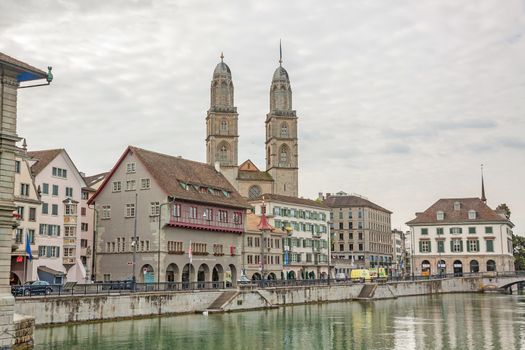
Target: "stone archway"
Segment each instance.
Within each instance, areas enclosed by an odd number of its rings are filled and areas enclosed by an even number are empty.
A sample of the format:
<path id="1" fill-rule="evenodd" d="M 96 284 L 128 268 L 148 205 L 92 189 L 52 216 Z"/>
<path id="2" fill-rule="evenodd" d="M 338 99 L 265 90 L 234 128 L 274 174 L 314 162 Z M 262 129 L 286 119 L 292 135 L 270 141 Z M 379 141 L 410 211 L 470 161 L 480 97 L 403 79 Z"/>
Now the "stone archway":
<path id="1" fill-rule="evenodd" d="M 453 263 L 454 276 L 457 277 L 462 277 L 463 275 L 463 265 L 461 260 L 455 260 Z"/>
<path id="2" fill-rule="evenodd" d="M 139 283 L 154 283 L 155 281 L 155 277 L 154 270 L 152 266 L 148 264 L 146 264 L 142 266 L 140 270 L 140 274 L 138 279 Z"/>
<path id="3" fill-rule="evenodd" d="M 170 263 L 172 264 L 169 264 L 166 270 L 166 282 L 172 283 L 177 282 L 181 281 L 180 280 L 179 268 L 178 267 L 175 263 Z"/>
<path id="4" fill-rule="evenodd" d="M 19 285 L 21 284 L 21 280 L 17 274 L 13 272 L 11 272 L 10 275 L 10 285 Z"/>
<path id="5" fill-rule="evenodd" d="M 204 263 L 199 266 L 197 273 L 197 276 L 198 288 L 205 288 L 206 286 L 206 282 L 207 282 L 211 281 L 211 277 L 210 270 L 207 264 Z"/>
<path id="6" fill-rule="evenodd" d="M 430 276 L 431 272 L 431 266 L 429 261 L 427 260 L 423 260 L 421 264 L 421 275 L 426 277 Z"/>
<path id="7" fill-rule="evenodd" d="M 296 275 L 295 271 L 288 271 L 288 279 L 294 280 L 296 279 Z"/>
<path id="8" fill-rule="evenodd" d="M 276 277 L 275 273 L 272 272 L 268 274 L 267 277 L 268 280 L 276 280 L 277 277 Z"/>
<path id="9" fill-rule="evenodd" d="M 479 264 L 477 260 L 471 260 L 470 263 L 470 272 L 473 273 L 478 273 L 479 271 Z"/>
<path id="10" fill-rule="evenodd" d="M 187 264 L 183 267 L 181 278 L 182 276 L 182 288 L 184 289 L 188 289 L 192 287 L 192 283 L 195 282 L 195 276 L 196 278 L 195 270 L 194 266 L 191 264 Z"/>
<path id="11" fill-rule="evenodd" d="M 224 270 L 222 266 L 223 265 L 218 264 L 213 267 L 212 274 L 212 282 L 213 288 L 219 288 L 224 287 Z"/>
<path id="12" fill-rule="evenodd" d="M 227 276 L 225 277 L 226 287 L 231 286 L 236 287 L 237 285 L 237 270 L 235 266 L 236 265 L 231 264 L 228 266 L 229 268 L 226 274 Z"/>
<path id="13" fill-rule="evenodd" d="M 496 262 L 493 260 L 488 260 L 486 264 L 487 272 L 495 272 L 496 270 Z"/>
<path id="14" fill-rule="evenodd" d="M 439 260 L 437 264 L 437 268 L 439 273 L 439 275 L 445 275 L 446 273 L 446 261 L 444 260 Z"/>
<path id="15" fill-rule="evenodd" d="M 261 274 L 257 272 L 252 275 L 252 280 L 254 281 L 261 280 L 262 278 Z"/>

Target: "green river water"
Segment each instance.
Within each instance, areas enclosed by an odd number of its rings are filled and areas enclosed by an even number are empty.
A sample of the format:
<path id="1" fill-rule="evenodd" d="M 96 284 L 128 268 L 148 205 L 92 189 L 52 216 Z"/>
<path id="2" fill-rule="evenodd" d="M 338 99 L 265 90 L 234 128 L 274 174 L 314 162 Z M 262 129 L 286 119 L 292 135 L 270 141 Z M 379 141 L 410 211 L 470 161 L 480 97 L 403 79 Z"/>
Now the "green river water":
<path id="1" fill-rule="evenodd" d="M 35 330 L 35 349 L 87 349 L 91 350 L 158 349 L 218 349 L 249 349 L 419 349 L 500 349 L 504 350 L 525 349 L 525 296 L 488 294 L 450 294 L 441 296 L 409 297 L 369 302 L 351 302 L 295 306 L 271 310 L 209 315 L 190 315 L 48 328 Z"/>

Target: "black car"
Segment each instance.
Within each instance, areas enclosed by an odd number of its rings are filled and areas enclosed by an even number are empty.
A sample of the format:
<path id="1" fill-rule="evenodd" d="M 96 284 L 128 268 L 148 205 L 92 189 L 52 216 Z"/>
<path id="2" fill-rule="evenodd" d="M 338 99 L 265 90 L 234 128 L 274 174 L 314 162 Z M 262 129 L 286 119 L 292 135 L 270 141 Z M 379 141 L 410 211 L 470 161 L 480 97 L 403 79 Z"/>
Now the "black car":
<path id="1" fill-rule="evenodd" d="M 22 285 L 12 286 L 12 294 L 16 296 L 20 296 L 43 295 L 48 295 L 52 293 L 52 288 L 48 282 L 44 281 L 29 281 Z"/>

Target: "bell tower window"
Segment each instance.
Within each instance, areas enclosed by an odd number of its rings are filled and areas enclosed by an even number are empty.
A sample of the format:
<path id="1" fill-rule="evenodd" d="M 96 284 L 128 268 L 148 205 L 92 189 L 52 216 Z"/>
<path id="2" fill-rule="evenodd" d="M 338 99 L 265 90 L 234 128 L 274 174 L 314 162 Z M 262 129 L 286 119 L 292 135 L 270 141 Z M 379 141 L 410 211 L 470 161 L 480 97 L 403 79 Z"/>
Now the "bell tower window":
<path id="1" fill-rule="evenodd" d="M 221 163 L 226 163 L 228 160 L 228 147 L 227 149 L 226 145 L 222 145 L 219 149 L 219 156 L 218 158 Z"/>
<path id="2" fill-rule="evenodd" d="M 289 136 L 288 133 L 288 127 L 287 123 L 282 123 L 281 126 L 281 137 L 286 138 Z"/>
<path id="3" fill-rule="evenodd" d="M 249 197 L 250 199 L 254 199 L 259 197 L 261 193 L 261 189 L 256 185 L 254 185 L 249 188 Z"/>
<path id="4" fill-rule="evenodd" d="M 220 131 L 223 133 L 228 133 L 228 124 L 226 120 L 222 120 L 220 124 Z"/>
<path id="5" fill-rule="evenodd" d="M 279 155 L 279 157 L 280 163 L 285 164 L 288 162 L 288 150 L 285 144 L 281 148 Z"/>

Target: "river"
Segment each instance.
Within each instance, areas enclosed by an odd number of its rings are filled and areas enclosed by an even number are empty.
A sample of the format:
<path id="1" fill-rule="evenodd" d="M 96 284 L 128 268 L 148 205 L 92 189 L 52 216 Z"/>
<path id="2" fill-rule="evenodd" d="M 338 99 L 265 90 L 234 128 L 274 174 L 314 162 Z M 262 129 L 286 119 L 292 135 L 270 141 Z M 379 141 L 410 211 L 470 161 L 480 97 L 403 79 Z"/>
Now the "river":
<path id="1" fill-rule="evenodd" d="M 86 349 L 90 350 L 181 349 L 185 350 L 224 349 L 296 349 L 300 350 L 315 349 L 476 349 L 525 349 L 525 296 L 489 294 L 448 294 L 436 296 L 409 297 L 369 302 L 350 302 L 303 305 L 270 310 L 208 315 L 189 315 L 47 328 L 35 330 L 35 349 Z"/>

